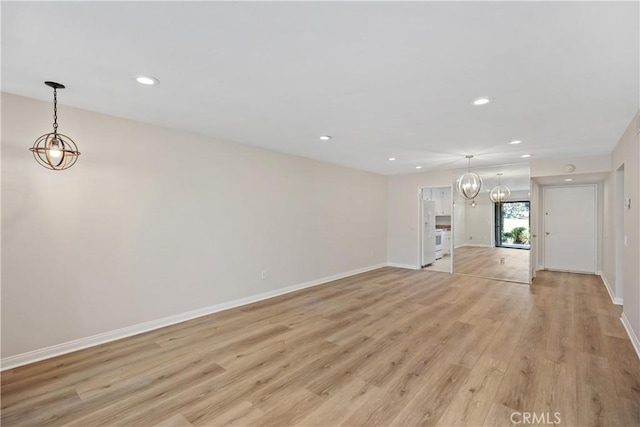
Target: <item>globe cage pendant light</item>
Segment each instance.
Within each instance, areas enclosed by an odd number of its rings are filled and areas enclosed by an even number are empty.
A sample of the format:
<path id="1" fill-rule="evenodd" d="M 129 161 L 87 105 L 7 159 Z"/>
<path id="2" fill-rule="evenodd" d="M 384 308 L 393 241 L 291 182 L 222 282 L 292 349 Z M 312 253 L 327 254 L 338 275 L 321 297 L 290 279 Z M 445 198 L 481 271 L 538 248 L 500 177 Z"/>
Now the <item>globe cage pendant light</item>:
<path id="1" fill-rule="evenodd" d="M 36 139 L 32 148 L 30 148 L 37 162 L 44 167 L 53 170 L 62 170 L 67 169 L 75 164 L 80 154 L 74 141 L 70 138 L 62 134 L 58 133 L 57 112 L 57 89 L 64 89 L 65 86 L 57 82 L 46 81 L 45 84 L 53 89 L 54 95 L 54 113 L 53 132 L 45 134 Z"/>
<path id="2" fill-rule="evenodd" d="M 482 188 L 482 180 L 480 176 L 475 172 L 471 172 L 470 167 L 470 162 L 473 155 L 464 156 L 468 159 L 468 172 L 464 173 L 456 182 L 456 190 L 464 199 L 471 200 L 477 197 L 480 192 Z"/>
<path id="3" fill-rule="evenodd" d="M 509 200 L 510 196 L 510 192 L 509 188 L 505 185 L 505 186 L 501 185 L 501 179 L 502 173 L 498 173 L 498 185 L 494 187 L 490 190 L 489 197 L 492 202 L 497 203 L 503 203 Z"/>

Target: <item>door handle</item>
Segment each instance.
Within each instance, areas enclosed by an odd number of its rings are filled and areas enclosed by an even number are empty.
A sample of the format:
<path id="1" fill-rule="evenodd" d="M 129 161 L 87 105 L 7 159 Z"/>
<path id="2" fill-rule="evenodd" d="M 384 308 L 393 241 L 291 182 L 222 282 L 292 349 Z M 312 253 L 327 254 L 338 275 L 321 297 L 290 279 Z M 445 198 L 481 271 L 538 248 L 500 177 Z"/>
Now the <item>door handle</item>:
<path id="1" fill-rule="evenodd" d="M 547 232 L 544 234 L 548 235 L 551 233 Z"/>

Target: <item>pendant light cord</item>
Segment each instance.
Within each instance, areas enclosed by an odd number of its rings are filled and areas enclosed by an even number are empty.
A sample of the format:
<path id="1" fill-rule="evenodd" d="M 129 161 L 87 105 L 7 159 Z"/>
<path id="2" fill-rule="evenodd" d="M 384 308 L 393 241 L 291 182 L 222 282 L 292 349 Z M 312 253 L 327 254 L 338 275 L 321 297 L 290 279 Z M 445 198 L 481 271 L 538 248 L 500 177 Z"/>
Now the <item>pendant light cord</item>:
<path id="1" fill-rule="evenodd" d="M 58 126 L 57 119 L 57 90 L 58 89 L 54 88 L 54 116 L 53 114 L 54 122 L 53 121 L 54 136 L 58 135 L 57 134 L 57 130 Z"/>

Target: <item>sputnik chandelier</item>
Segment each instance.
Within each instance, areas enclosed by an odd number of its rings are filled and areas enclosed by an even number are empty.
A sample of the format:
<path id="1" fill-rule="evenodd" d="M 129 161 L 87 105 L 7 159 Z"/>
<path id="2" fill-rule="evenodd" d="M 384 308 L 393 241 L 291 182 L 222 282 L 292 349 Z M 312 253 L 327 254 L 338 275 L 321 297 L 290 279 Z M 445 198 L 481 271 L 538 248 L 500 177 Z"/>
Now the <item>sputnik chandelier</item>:
<path id="1" fill-rule="evenodd" d="M 470 161 L 475 156 L 471 155 L 464 156 L 468 159 L 468 171 L 465 173 L 457 180 L 456 187 L 457 192 L 464 198 L 468 200 L 472 200 L 477 197 L 482 188 L 482 180 L 480 176 L 475 172 L 471 172 L 470 165 Z"/>
<path id="2" fill-rule="evenodd" d="M 490 190 L 489 197 L 492 202 L 497 203 L 502 203 L 507 202 L 509 198 L 511 193 L 509 189 L 506 185 L 501 185 L 501 181 L 500 179 L 503 174 L 498 172 L 498 185 L 494 187 Z"/>

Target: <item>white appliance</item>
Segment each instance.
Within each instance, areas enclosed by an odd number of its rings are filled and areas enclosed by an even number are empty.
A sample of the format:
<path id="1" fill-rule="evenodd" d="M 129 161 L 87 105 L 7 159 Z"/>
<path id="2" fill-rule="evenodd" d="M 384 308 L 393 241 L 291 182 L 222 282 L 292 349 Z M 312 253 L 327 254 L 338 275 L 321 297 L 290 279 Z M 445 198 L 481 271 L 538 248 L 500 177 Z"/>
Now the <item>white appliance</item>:
<path id="1" fill-rule="evenodd" d="M 435 259 L 441 259 L 443 256 L 443 230 L 439 229 L 435 231 Z"/>
<path id="2" fill-rule="evenodd" d="M 436 201 L 423 200 L 422 205 L 422 264 L 420 265 L 425 266 L 434 263 L 436 259 L 435 236 L 436 236 L 435 217 Z"/>
<path id="3" fill-rule="evenodd" d="M 448 229 L 444 229 L 442 233 L 442 251 L 443 255 L 451 255 L 451 231 Z"/>

